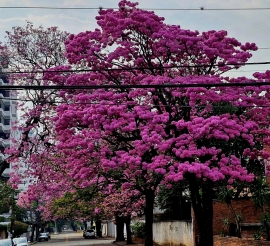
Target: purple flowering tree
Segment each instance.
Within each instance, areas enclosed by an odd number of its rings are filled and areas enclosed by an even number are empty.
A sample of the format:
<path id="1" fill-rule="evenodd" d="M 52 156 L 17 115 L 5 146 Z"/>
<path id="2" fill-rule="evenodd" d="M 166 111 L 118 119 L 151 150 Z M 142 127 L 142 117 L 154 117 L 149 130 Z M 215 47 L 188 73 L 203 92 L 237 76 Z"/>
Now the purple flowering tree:
<path id="1" fill-rule="evenodd" d="M 145 199 L 146 236 L 145 245 L 153 246 L 153 234 L 152 229 L 154 201 L 159 185 L 186 180 L 199 230 L 199 245 L 213 245 L 212 219 L 213 215 L 212 201 L 215 188 L 218 184 L 233 185 L 235 181 L 252 182 L 255 177 L 251 164 L 262 166 L 261 158 L 267 159 L 270 155 L 264 150 L 264 146 L 269 144 L 269 133 L 268 126 L 270 109 L 269 96 L 269 86 L 259 86 L 255 83 L 269 80 L 270 73 L 256 73 L 252 79 L 242 78 L 232 79 L 223 75 L 227 71 L 238 68 L 248 60 L 257 48 L 255 44 L 242 44 L 234 38 L 228 37 L 226 31 L 209 31 L 201 33 L 183 29 L 179 26 L 165 24 L 164 19 L 151 12 L 137 8 L 137 4 L 122 0 L 118 10 L 101 10 L 96 18 L 99 28 L 71 36 L 66 43 L 66 55 L 70 65 L 53 68 L 65 71 L 75 66 L 90 69 L 77 74 L 46 72 L 44 79 L 60 85 L 87 86 L 100 86 L 95 89 L 62 89 L 59 95 L 63 100 L 56 110 L 57 115 L 52 119 L 55 123 L 55 138 L 58 143 L 57 152 L 65 161 L 68 173 L 83 189 L 93 183 L 93 163 L 99 163 L 98 172 L 105 173 L 113 172 L 120 173 L 121 190 L 138 190 Z M 229 86 L 233 82 L 241 83 L 241 86 Z M 254 82 L 254 86 L 244 86 L 249 81 Z M 149 88 L 138 88 L 137 85 L 145 85 Z"/>

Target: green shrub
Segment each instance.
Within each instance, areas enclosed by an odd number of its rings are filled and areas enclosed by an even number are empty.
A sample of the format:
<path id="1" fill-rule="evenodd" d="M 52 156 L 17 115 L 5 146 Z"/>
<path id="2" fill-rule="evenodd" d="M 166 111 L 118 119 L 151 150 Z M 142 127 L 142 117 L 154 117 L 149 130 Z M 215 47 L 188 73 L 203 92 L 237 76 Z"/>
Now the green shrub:
<path id="1" fill-rule="evenodd" d="M 143 222 L 136 222 L 135 224 L 131 225 L 131 228 L 133 233 L 136 238 L 144 238 L 145 236 L 145 223 Z"/>
<path id="2" fill-rule="evenodd" d="M 28 230 L 28 224 L 18 221 L 15 221 L 14 224 L 14 237 L 20 237 L 22 234 L 27 232 Z M 11 224 L 9 222 L 8 227 L 9 232 L 10 230 Z"/>
<path id="3" fill-rule="evenodd" d="M 229 219 L 227 218 L 223 218 L 222 220 L 223 226 L 222 230 L 220 234 L 221 236 L 225 237 L 230 235 L 229 228 Z"/>
<path id="4" fill-rule="evenodd" d="M 254 232 L 253 235 L 254 240 L 261 240 L 262 234 L 260 230 L 258 230 Z"/>

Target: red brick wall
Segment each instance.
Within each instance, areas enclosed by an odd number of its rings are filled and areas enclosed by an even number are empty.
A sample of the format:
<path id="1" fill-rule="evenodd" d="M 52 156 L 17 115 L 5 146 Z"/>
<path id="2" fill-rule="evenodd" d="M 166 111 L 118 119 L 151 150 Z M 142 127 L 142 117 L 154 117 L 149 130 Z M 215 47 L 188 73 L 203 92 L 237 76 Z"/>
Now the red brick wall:
<path id="1" fill-rule="evenodd" d="M 234 210 L 237 214 L 242 214 L 243 218 L 242 223 L 260 223 L 261 211 L 255 209 L 253 201 L 250 199 L 240 199 L 242 200 L 232 201 L 232 205 Z M 218 201 L 213 201 L 213 208 L 214 212 L 213 217 L 213 234 L 219 236 L 223 228 L 223 223 L 221 219 L 228 218 L 230 223 L 235 223 L 235 220 L 229 208 L 226 204 L 221 203 Z M 242 239 L 253 238 L 253 234 L 258 228 L 246 227 L 242 227 L 241 233 Z M 196 242 L 198 238 L 198 230 L 194 213 L 192 209 L 192 216 L 194 220 L 194 241 Z M 250 245 L 250 240 L 247 241 L 243 240 L 243 242 L 248 244 L 221 244 L 215 243 L 215 246 L 221 246 L 225 245 L 229 246 L 240 245 Z M 252 245 L 268 245 L 270 246 L 270 242 L 264 242 L 267 244 L 259 244 L 264 241 L 258 241 L 258 244 L 253 240 L 256 243 Z M 229 237 L 221 237 L 222 240 L 233 240 Z M 237 238 L 234 239 L 237 241 Z"/>
<path id="2" fill-rule="evenodd" d="M 242 214 L 243 218 L 243 223 L 260 223 L 261 211 L 254 208 L 254 203 L 249 199 L 243 199 L 236 201 L 232 201 L 232 205 L 234 210 L 237 214 Z M 235 223 L 235 220 L 228 206 L 217 201 L 214 201 L 213 204 L 214 213 L 213 220 L 213 231 L 214 235 L 220 235 L 223 225 L 222 219 L 227 218 L 228 218 L 230 223 Z M 251 237 L 255 229 L 251 228 L 253 231 L 247 232 L 250 229 L 243 227 L 242 230 L 242 237 Z"/>

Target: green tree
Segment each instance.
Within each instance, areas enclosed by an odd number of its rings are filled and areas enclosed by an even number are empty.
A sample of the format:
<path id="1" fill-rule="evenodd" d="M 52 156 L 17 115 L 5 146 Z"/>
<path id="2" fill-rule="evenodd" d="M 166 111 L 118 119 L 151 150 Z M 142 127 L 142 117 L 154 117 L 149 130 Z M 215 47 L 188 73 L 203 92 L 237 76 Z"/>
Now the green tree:
<path id="1" fill-rule="evenodd" d="M 16 190 L 12 188 L 12 186 L 1 180 L 0 183 L 0 199 L 1 203 L 0 204 L 0 208 L 2 211 L 7 208 L 10 209 L 11 213 L 10 221 L 11 219 L 10 227 L 11 237 L 15 236 L 14 235 L 15 229 L 14 231 L 15 221 L 16 203 L 14 196 L 15 196 L 16 192 Z"/>
<path id="2" fill-rule="evenodd" d="M 222 203 L 226 203 L 226 204 L 230 210 L 235 220 L 236 224 L 236 234 L 238 238 L 241 238 L 241 226 L 240 224 L 242 220 L 242 216 L 239 214 L 237 214 L 232 205 L 232 200 L 235 196 L 234 195 L 234 190 L 232 189 L 228 189 L 228 188 L 224 186 L 225 187 L 220 187 L 220 189 L 217 195 L 219 199 Z"/>
<path id="3" fill-rule="evenodd" d="M 252 199 L 254 203 L 255 208 L 260 209 L 262 212 L 261 221 L 262 225 L 262 229 L 266 232 L 267 237 L 266 240 L 270 242 L 270 213 L 266 211 L 265 206 L 269 203 L 270 199 L 269 190 L 269 186 L 264 177 L 260 176 L 256 178 L 256 179 L 251 187 Z"/>
<path id="4" fill-rule="evenodd" d="M 159 192 L 157 196 L 157 204 L 160 209 L 164 211 L 165 212 L 161 215 L 160 219 L 178 220 L 191 219 L 191 208 L 190 199 L 185 191 L 187 191 L 186 186 L 183 182 L 179 182 L 175 183 L 172 183 L 172 185 L 168 187 L 169 186 L 161 186 Z"/>

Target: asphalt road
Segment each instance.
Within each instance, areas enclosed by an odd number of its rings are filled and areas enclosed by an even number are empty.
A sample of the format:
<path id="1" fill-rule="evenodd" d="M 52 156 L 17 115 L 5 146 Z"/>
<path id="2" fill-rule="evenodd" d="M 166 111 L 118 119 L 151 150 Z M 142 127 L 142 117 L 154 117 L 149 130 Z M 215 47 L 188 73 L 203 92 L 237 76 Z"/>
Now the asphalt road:
<path id="1" fill-rule="evenodd" d="M 51 238 L 48 242 L 41 241 L 43 242 L 38 242 L 33 245 L 38 246 L 86 246 L 92 245 L 99 246 L 97 245 L 104 246 L 112 246 L 112 242 L 116 239 L 112 238 L 108 238 L 92 239 L 84 239 L 82 235 L 82 232 L 64 231 L 56 235 L 55 234 L 51 234 Z"/>

